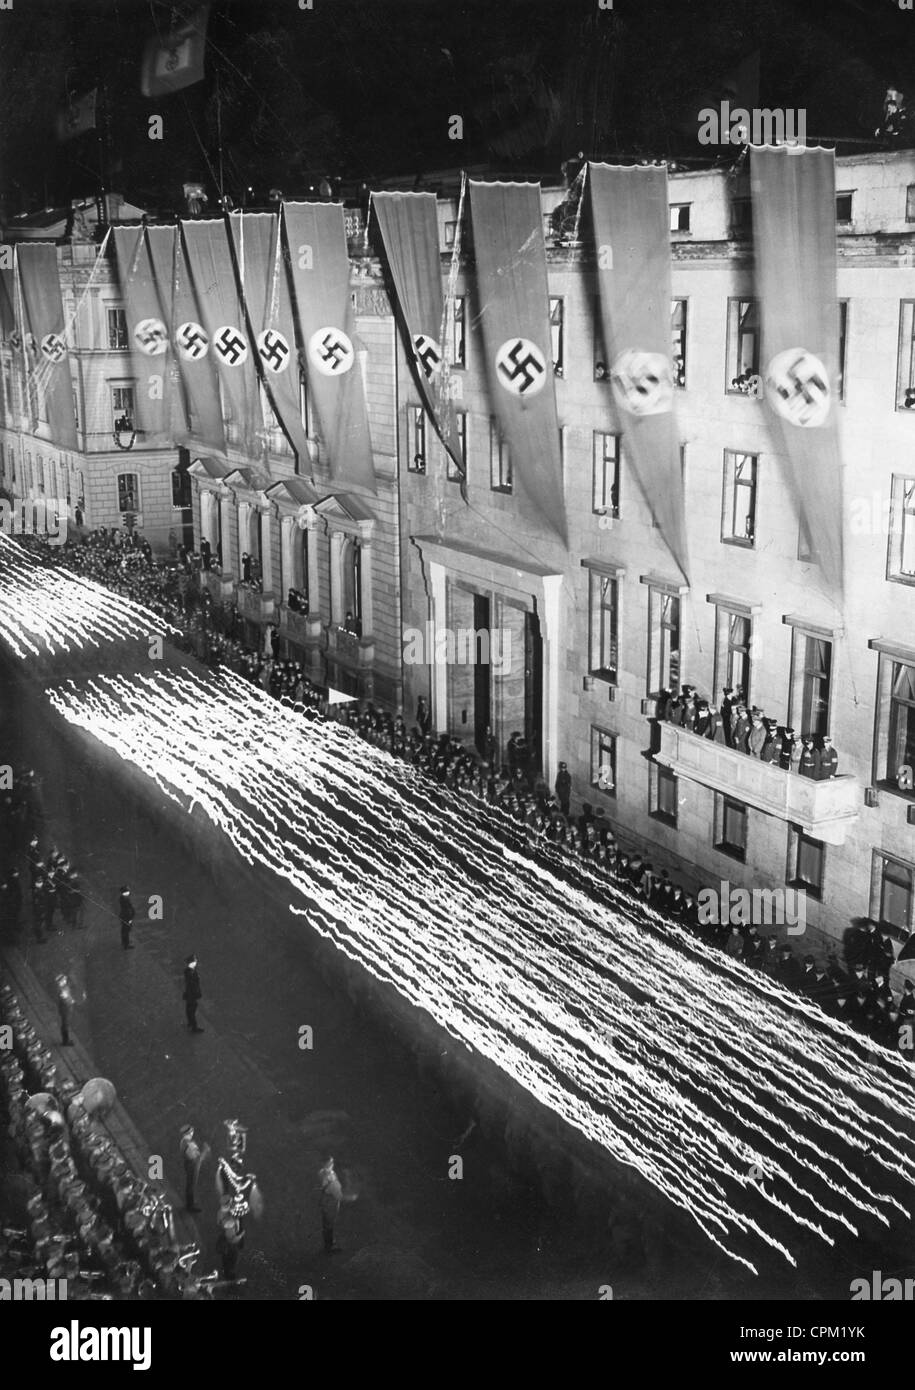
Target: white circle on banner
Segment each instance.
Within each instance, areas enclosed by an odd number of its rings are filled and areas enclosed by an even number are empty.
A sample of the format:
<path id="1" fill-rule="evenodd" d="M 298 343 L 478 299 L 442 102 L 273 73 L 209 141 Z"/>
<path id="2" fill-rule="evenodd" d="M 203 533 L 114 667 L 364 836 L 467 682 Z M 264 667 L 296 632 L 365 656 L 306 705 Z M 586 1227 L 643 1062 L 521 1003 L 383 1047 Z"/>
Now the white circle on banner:
<path id="1" fill-rule="evenodd" d="M 280 331 L 269 328 L 262 331 L 257 338 L 258 351 L 265 368 L 272 374 L 277 374 L 285 371 L 288 366 L 291 354 L 291 350 L 287 339 Z"/>
<path id="2" fill-rule="evenodd" d="M 766 394 L 774 410 L 790 423 L 802 427 L 818 427 L 826 421 L 831 407 L 831 393 L 828 375 L 824 364 L 819 358 L 804 348 L 792 348 L 776 354 L 770 361 L 766 370 Z"/>
<path id="3" fill-rule="evenodd" d="M 66 354 L 66 345 L 63 339 L 57 334 L 52 332 L 46 335 L 41 341 L 40 345 L 43 356 L 52 363 L 59 363 Z"/>
<path id="4" fill-rule="evenodd" d="M 221 361 L 230 366 L 240 366 L 247 361 L 249 353 L 248 343 L 244 334 L 235 325 L 224 325 L 216 328 L 213 339 L 213 349 Z"/>
<path id="5" fill-rule="evenodd" d="M 629 413 L 639 416 L 668 413 L 673 407 L 673 370 L 670 358 L 661 353 L 630 349 L 622 353 L 612 365 L 610 375 L 614 395 L 620 406 Z"/>
<path id="6" fill-rule="evenodd" d="M 497 377 L 501 385 L 511 393 L 523 397 L 535 395 L 543 388 L 547 379 L 547 366 L 545 357 L 536 344 L 526 338 L 516 337 L 505 341 L 498 350 L 495 357 Z"/>
<path id="7" fill-rule="evenodd" d="M 427 334 L 421 333 L 413 337 L 413 347 L 418 362 L 427 378 L 431 378 L 442 370 L 442 353 L 441 348 L 437 341 Z"/>
<path id="8" fill-rule="evenodd" d="M 189 321 L 180 325 L 176 334 L 176 341 L 180 355 L 184 360 L 195 361 L 205 357 L 209 348 L 209 340 L 202 326 L 195 322 Z"/>
<path id="9" fill-rule="evenodd" d="M 352 342 L 343 331 L 333 326 L 319 328 L 310 338 L 307 347 L 308 358 L 319 372 L 328 376 L 338 376 L 350 370 L 355 359 L 355 353 Z"/>
<path id="10" fill-rule="evenodd" d="M 166 326 L 162 321 L 156 318 L 148 318 L 141 321 L 135 326 L 133 334 L 134 339 L 141 351 L 150 356 L 157 356 L 166 352 L 168 344 L 168 335 Z"/>

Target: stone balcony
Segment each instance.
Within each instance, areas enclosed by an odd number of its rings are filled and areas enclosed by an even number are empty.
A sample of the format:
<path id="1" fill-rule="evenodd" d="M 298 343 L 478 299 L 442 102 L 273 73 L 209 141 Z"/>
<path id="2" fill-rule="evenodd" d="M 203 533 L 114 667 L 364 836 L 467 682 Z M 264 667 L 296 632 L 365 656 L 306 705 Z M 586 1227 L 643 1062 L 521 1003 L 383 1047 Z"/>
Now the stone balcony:
<path id="1" fill-rule="evenodd" d="M 662 744 L 654 759 L 680 777 L 697 782 L 762 812 L 799 826 L 807 834 L 830 845 L 843 845 L 848 827 L 857 819 L 862 798 L 862 789 L 858 777 L 844 776 L 818 781 L 792 773 L 663 721 L 658 724 Z"/>
<path id="2" fill-rule="evenodd" d="M 209 570 L 202 570 L 198 573 L 201 590 L 209 593 L 211 600 L 215 603 L 222 603 L 233 600 L 234 595 L 234 581 L 231 574 L 221 572 L 214 567 Z"/>
<path id="3" fill-rule="evenodd" d="M 279 604 L 279 629 L 282 636 L 300 645 L 313 645 L 320 642 L 322 637 L 322 622 L 319 614 L 310 615 L 290 608 L 285 604 Z"/>
<path id="4" fill-rule="evenodd" d="M 276 608 L 275 597 L 272 591 L 262 592 L 257 589 L 238 583 L 236 591 L 236 602 L 239 613 L 246 620 L 257 623 L 274 621 Z"/>
<path id="5" fill-rule="evenodd" d="M 359 637 L 352 633 L 346 632 L 342 626 L 333 624 L 328 629 L 328 654 L 338 661 L 352 668 L 363 668 L 372 667 L 374 660 L 374 639 L 370 637 Z"/>

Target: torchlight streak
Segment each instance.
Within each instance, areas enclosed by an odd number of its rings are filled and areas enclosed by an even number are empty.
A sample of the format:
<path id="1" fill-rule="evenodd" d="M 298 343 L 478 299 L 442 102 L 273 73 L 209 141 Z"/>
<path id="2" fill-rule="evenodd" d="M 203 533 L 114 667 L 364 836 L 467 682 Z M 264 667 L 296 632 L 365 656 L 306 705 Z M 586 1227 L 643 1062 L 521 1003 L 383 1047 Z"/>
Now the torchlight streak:
<path id="1" fill-rule="evenodd" d="M 58 654 L 88 647 L 99 649 L 102 642 L 122 642 L 125 636 L 145 639 L 177 631 L 151 610 L 62 567 L 49 568 L 35 560 L 22 545 L 0 533 L 0 637 L 20 659 Z"/>
<path id="2" fill-rule="evenodd" d="M 72 682 L 49 696 L 58 712 L 144 771 L 176 805 L 197 805 L 250 863 L 262 865 L 289 882 L 298 896 L 291 906 L 344 953 L 433 1017 L 453 1039 L 489 1058 L 545 1105 L 667 1196 L 733 1259 L 756 1272 L 747 1254 L 759 1240 L 795 1263 L 785 1237 L 793 1225 L 833 1243 L 836 1226 L 854 1232 L 855 1210 L 889 1224 L 885 1208 L 906 1209 L 894 1194 L 877 1192 L 859 1168 L 864 1152 L 908 1187 L 915 1185 L 915 1145 L 911 1130 L 912 1069 L 887 1053 L 882 1071 L 860 1057 L 857 1037 L 746 968 L 734 965 L 651 913 L 639 924 L 631 903 L 601 884 L 601 895 L 615 906 L 596 905 L 581 889 L 515 851 L 502 820 L 486 807 L 468 822 L 467 799 L 427 785 L 414 772 L 339 726 L 302 718 L 233 676 L 204 681 L 189 673 L 161 672 L 152 677 L 100 678 L 79 691 Z M 758 1187 L 748 1185 L 747 1172 L 757 1163 L 766 1175 Z"/>

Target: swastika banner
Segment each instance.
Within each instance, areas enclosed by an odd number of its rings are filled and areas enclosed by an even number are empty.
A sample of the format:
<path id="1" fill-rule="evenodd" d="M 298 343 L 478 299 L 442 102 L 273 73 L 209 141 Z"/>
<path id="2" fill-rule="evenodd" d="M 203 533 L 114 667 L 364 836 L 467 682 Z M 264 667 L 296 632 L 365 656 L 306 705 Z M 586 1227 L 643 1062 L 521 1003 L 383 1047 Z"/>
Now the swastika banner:
<path id="1" fill-rule="evenodd" d="M 23 244 L 17 247 L 26 342 L 26 365 L 31 389 L 36 393 L 39 418 L 48 419 L 51 440 L 60 447 L 76 450 L 77 440 L 74 405 L 56 246 L 47 242 L 33 245 Z"/>
<path id="2" fill-rule="evenodd" d="M 282 205 L 293 290 L 293 303 L 306 372 L 309 397 L 333 482 L 346 486 L 354 484 L 376 491 L 367 408 L 361 370 L 356 355 L 354 313 L 350 288 L 350 270 L 342 205 L 290 202 Z"/>
<path id="3" fill-rule="evenodd" d="M 838 306 L 836 280 L 835 156 L 832 150 L 799 146 L 766 147 L 751 149 L 751 182 L 756 280 L 761 322 L 760 365 L 768 422 L 799 516 L 826 584 L 840 593 L 843 586 L 843 473 L 838 431 Z"/>
<path id="4" fill-rule="evenodd" d="M 11 255 L 7 262 L 0 266 L 0 342 L 14 344 L 22 342 L 22 330 L 18 320 L 17 307 L 19 296 L 16 270 Z M 13 374 L 22 383 L 22 353 L 14 347 L 12 358 L 12 370 L 8 378 L 4 372 L 0 371 L 0 401 L 3 405 L 5 419 L 12 426 L 15 401 L 15 389 L 13 385 Z M 5 384 L 7 380 L 13 396 L 9 399 Z"/>
<path id="5" fill-rule="evenodd" d="M 672 284 L 671 275 L 667 168 L 590 164 L 588 180 L 595 246 L 601 327 L 608 360 L 607 428 L 622 430 L 624 457 L 676 564 L 688 583 L 688 553 L 680 443 L 675 412 L 670 320 Z"/>
<path id="6" fill-rule="evenodd" d="M 512 487 L 540 525 L 567 540 L 561 468 L 560 435 L 556 405 L 551 346 L 548 285 L 539 184 L 487 183 L 468 181 L 477 273 L 477 320 L 481 330 L 491 406 L 510 453 Z"/>
<path id="7" fill-rule="evenodd" d="M 441 259 L 440 255 L 436 197 L 433 193 L 372 193 L 372 207 L 377 218 L 394 287 L 400 330 L 410 368 L 419 396 L 458 472 L 463 476 L 465 469 L 452 405 L 441 394 L 442 366 L 445 349 Z"/>
<path id="8" fill-rule="evenodd" d="M 276 213 L 232 213 L 229 218 L 242 294 L 246 305 L 255 361 L 277 417 L 298 458 L 298 471 L 307 474 L 311 472 L 306 433 L 302 418 L 299 365 L 290 290 L 282 253 L 279 218 Z"/>
<path id="9" fill-rule="evenodd" d="M 224 416 L 228 425 L 227 438 L 245 452 L 251 460 L 261 460 L 265 445 L 264 424 L 256 368 L 249 337 L 244 304 L 238 292 L 231 248 L 224 219 L 183 220 L 181 227 L 189 265 L 195 285 L 202 326 L 208 340 L 208 354 L 216 370 L 221 388 Z M 196 351 L 192 330 L 185 337 L 185 351 Z"/>
<path id="10" fill-rule="evenodd" d="M 194 281 L 186 261 L 182 241 L 174 226 L 147 227 L 147 241 L 154 278 L 164 312 L 163 317 L 171 335 L 172 427 L 175 442 L 192 448 L 204 445 L 213 453 L 225 455 L 226 443 L 215 368 L 207 351 L 188 352 L 179 345 L 188 342 L 188 323 L 199 327 L 198 343 L 204 338 Z"/>
<path id="11" fill-rule="evenodd" d="M 147 239 L 143 228 L 115 227 L 113 231 L 118 279 L 124 302 L 128 344 L 131 354 L 135 384 L 135 423 L 142 445 L 159 445 L 170 442 L 171 431 L 170 394 L 171 353 L 170 332 L 153 271 Z"/>

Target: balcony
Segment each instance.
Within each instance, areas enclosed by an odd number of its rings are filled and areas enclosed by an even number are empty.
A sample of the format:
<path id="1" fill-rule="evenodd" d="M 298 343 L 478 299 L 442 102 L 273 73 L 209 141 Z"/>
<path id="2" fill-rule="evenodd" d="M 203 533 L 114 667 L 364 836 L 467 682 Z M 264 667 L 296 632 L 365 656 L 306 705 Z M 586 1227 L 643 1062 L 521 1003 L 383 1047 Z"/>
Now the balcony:
<path id="1" fill-rule="evenodd" d="M 236 590 L 236 602 L 239 613 L 246 620 L 257 623 L 274 621 L 276 604 L 273 591 L 262 593 L 260 589 L 239 583 Z"/>
<path id="2" fill-rule="evenodd" d="M 222 603 L 233 600 L 234 582 L 231 574 L 221 572 L 214 567 L 209 570 L 199 570 L 199 581 L 201 590 L 209 593 L 211 600 L 215 603 Z"/>
<path id="3" fill-rule="evenodd" d="M 283 637 L 300 645 L 310 645 L 320 642 L 322 635 L 322 622 L 319 614 L 309 614 L 291 609 L 285 604 L 281 604 L 279 610 L 279 629 Z"/>
<path id="4" fill-rule="evenodd" d="M 857 819 L 862 793 L 858 777 L 845 776 L 818 781 L 791 773 L 666 722 L 660 722 L 661 747 L 655 756 L 657 762 L 670 768 L 676 775 L 699 783 L 762 812 L 799 826 L 809 835 L 831 845 L 843 845 L 847 828 Z"/>
<path id="5" fill-rule="evenodd" d="M 341 625 L 331 625 L 328 630 L 328 652 L 335 660 L 353 668 L 363 668 L 372 667 L 374 660 L 374 639 L 370 637 L 359 637 L 355 634 L 346 631 Z"/>

